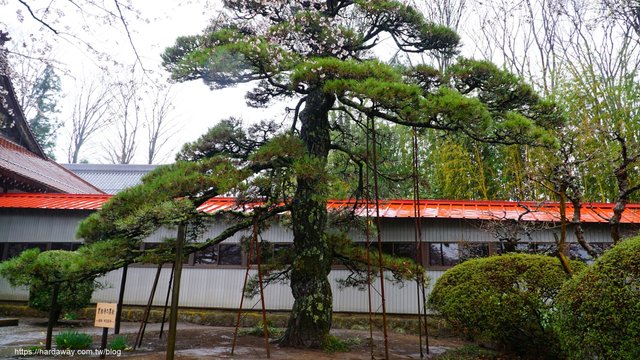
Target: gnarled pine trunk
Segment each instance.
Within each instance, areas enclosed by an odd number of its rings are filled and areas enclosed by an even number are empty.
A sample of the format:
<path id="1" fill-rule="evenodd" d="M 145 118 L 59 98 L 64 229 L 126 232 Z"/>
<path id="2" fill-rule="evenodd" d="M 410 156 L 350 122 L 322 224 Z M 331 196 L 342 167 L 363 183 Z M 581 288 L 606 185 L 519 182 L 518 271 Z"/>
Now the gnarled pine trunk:
<path id="1" fill-rule="evenodd" d="M 319 347 L 329 333 L 332 321 L 332 294 L 328 276 L 333 258 L 326 242 L 325 232 L 327 219 L 327 195 L 325 170 L 330 144 L 328 113 L 334 102 L 334 97 L 323 93 L 319 88 L 309 92 L 304 110 L 300 113 L 301 127 L 301 137 L 307 148 L 308 158 L 304 159 L 304 168 L 310 170 L 297 174 L 297 187 L 292 206 L 292 213 L 295 257 L 291 278 L 291 286 L 294 302 L 286 332 L 280 342 L 281 346 L 304 347 Z"/>

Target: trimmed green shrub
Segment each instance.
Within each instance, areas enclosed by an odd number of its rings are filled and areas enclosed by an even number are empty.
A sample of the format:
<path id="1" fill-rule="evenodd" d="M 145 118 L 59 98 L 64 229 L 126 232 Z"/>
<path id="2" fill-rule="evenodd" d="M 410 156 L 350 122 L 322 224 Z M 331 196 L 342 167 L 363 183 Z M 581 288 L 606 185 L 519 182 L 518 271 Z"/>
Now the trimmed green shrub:
<path id="1" fill-rule="evenodd" d="M 563 284 L 568 278 L 557 258 L 541 255 L 519 254 L 509 254 L 466 261 L 448 270 L 436 283 L 429 299 L 429 306 L 441 314 L 454 330 L 462 333 L 473 339 L 491 342 L 504 349 L 539 358 L 553 358 L 557 356 L 558 342 L 550 321 L 550 317 L 554 307 L 554 299 Z M 573 260 L 570 265 L 575 271 L 583 269 L 585 265 Z"/>
<path id="2" fill-rule="evenodd" d="M 560 336 L 562 346 L 570 359 L 640 359 L 640 236 L 622 242 L 606 252 L 589 268 L 565 284 L 557 298 L 557 311 L 554 317 Z"/>
<path id="3" fill-rule="evenodd" d="M 87 334 L 81 333 L 74 331 L 66 331 L 58 334 L 55 338 L 56 347 L 59 349 L 68 349 L 72 350 L 83 349 L 87 349 L 91 347 L 93 341 L 91 336 Z"/>
<path id="4" fill-rule="evenodd" d="M 60 289 L 58 295 L 57 305 L 55 318 L 57 320 L 61 312 L 65 311 L 81 309 L 90 304 L 91 298 L 96 285 L 94 279 L 86 279 L 75 283 L 65 282 L 60 285 Z M 34 283 L 30 288 L 28 305 L 32 308 L 43 311 L 49 311 L 51 307 L 51 298 L 54 285 L 38 283 Z"/>
<path id="5" fill-rule="evenodd" d="M 79 309 L 85 307 L 89 302 L 93 291 L 98 285 L 93 278 L 86 278 L 77 274 L 74 278 L 74 273 L 86 263 L 87 259 L 78 252 L 59 250 L 53 250 L 42 252 L 37 248 L 24 250 L 19 256 L 0 263 L 0 276 L 4 277 L 12 287 L 24 286 L 30 289 L 29 306 L 38 310 L 49 311 L 51 304 L 51 297 L 54 282 L 59 284 L 58 305 L 54 311 L 54 321 L 56 323 L 62 311 Z"/>

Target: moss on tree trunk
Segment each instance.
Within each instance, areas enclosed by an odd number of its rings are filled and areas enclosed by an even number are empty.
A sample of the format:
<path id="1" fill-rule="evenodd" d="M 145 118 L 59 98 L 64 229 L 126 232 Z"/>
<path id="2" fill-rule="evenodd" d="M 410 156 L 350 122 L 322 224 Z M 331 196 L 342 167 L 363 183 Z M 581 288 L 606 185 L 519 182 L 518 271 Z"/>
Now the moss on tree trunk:
<path id="1" fill-rule="evenodd" d="M 301 127 L 301 135 L 308 152 L 308 157 L 304 159 L 301 168 L 306 169 L 297 173 L 297 186 L 292 206 L 292 210 L 295 258 L 291 275 L 291 286 L 294 302 L 287 329 L 281 341 L 281 345 L 296 347 L 320 347 L 330 331 L 332 320 L 332 294 L 328 276 L 331 268 L 332 258 L 326 240 L 325 232 L 327 219 L 326 205 L 327 201 L 325 170 L 330 143 L 328 112 L 334 102 L 333 96 L 327 95 L 316 89 L 308 95 L 305 109 L 300 113 Z"/>

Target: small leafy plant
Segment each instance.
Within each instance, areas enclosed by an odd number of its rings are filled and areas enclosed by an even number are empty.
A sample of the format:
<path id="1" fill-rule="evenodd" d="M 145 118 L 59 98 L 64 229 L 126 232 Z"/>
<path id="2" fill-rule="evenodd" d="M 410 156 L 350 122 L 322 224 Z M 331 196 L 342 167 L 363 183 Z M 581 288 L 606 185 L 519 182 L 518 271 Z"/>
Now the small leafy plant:
<path id="1" fill-rule="evenodd" d="M 504 355 L 496 351 L 488 349 L 483 348 L 477 345 L 466 345 L 460 348 L 449 350 L 442 354 L 436 356 L 435 359 L 440 360 L 476 360 L 480 359 L 487 360 L 491 360 L 504 359 Z"/>
<path id="2" fill-rule="evenodd" d="M 241 336 L 249 335 L 254 336 L 264 336 L 264 326 L 262 321 L 259 321 L 256 325 L 250 328 L 241 330 L 240 333 Z M 275 327 L 271 321 L 267 319 L 267 331 L 269 337 L 279 337 L 284 333 L 282 328 Z"/>
<path id="3" fill-rule="evenodd" d="M 333 335 L 328 335 L 324 340 L 322 346 L 322 350 L 327 353 L 344 352 L 349 352 L 352 346 L 360 344 L 361 340 L 358 338 L 352 338 L 342 339 L 337 337 Z"/>
<path id="4" fill-rule="evenodd" d="M 58 334 L 55 338 L 57 348 L 62 349 L 68 349 L 73 350 L 82 349 L 86 349 L 90 348 L 93 342 L 92 338 L 90 335 L 73 331 L 66 331 Z"/>
<path id="5" fill-rule="evenodd" d="M 42 349 L 44 349 L 44 346 L 42 345 L 34 345 L 29 347 L 28 346 L 28 351 L 32 353 L 35 353 Z"/>
<path id="6" fill-rule="evenodd" d="M 125 350 L 129 349 L 128 342 L 127 338 L 124 336 L 117 336 L 112 339 L 112 341 L 108 344 L 108 348 L 112 350 Z"/>
<path id="7" fill-rule="evenodd" d="M 74 320 L 78 320 L 79 317 L 77 313 L 72 312 L 68 312 L 64 315 L 63 320 L 71 321 Z"/>

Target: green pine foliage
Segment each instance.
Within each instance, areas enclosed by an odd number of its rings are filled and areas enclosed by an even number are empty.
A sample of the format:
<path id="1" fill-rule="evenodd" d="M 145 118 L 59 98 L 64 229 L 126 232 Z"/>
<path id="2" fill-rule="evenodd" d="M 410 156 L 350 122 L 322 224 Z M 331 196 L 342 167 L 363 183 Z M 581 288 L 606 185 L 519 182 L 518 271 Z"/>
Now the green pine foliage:
<path id="1" fill-rule="evenodd" d="M 640 236 L 626 240 L 607 251 L 588 268 L 565 284 L 556 300 L 557 312 L 554 319 L 562 341 L 562 346 L 570 359 L 640 359 Z"/>

